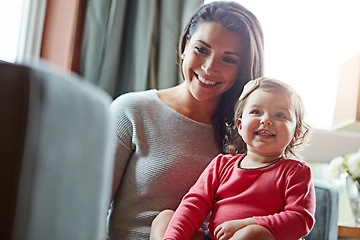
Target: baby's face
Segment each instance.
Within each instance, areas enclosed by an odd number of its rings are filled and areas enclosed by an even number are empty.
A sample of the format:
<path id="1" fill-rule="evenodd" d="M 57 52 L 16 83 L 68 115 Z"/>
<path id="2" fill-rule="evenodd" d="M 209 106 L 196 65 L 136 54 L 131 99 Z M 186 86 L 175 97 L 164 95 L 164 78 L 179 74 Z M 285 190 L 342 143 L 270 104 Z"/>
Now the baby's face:
<path id="1" fill-rule="evenodd" d="M 274 155 L 282 155 L 290 142 L 295 141 L 295 133 L 296 123 L 295 110 L 289 96 L 284 92 L 275 92 L 265 91 L 261 89 L 256 89 L 249 95 L 241 118 L 237 121 L 238 131 L 247 145 L 248 151 L 253 151 L 259 154 Z"/>

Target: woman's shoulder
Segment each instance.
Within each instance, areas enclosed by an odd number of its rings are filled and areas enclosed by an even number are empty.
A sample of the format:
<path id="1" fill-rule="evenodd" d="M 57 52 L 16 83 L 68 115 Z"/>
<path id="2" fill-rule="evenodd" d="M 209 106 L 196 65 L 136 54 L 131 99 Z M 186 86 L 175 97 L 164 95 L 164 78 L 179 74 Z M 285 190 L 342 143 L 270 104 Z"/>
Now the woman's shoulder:
<path id="1" fill-rule="evenodd" d="M 144 108 L 152 108 L 159 102 L 158 100 L 157 93 L 156 95 L 157 90 L 153 89 L 151 90 L 141 91 L 137 92 L 133 92 L 125 93 L 116 98 L 111 104 L 110 106 L 110 110 L 114 112 L 127 110 L 125 111 L 139 111 Z"/>
<path id="2" fill-rule="evenodd" d="M 123 105 L 132 104 L 130 105 L 136 104 L 140 104 L 138 103 L 145 104 L 150 102 L 148 101 L 152 101 L 156 99 L 156 94 L 157 90 L 156 89 L 153 89 L 149 90 L 135 92 L 131 92 L 125 93 L 119 96 L 113 101 L 112 105 L 116 105 L 120 104 Z"/>

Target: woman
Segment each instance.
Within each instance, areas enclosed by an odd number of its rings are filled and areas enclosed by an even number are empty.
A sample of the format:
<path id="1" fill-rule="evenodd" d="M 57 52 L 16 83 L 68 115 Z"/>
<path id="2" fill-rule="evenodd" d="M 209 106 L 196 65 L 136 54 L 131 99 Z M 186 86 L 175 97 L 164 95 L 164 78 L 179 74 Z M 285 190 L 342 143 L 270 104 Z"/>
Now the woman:
<path id="1" fill-rule="evenodd" d="M 195 182 L 210 160 L 222 151 L 223 140 L 226 133 L 226 121 L 233 119 L 234 106 L 245 83 L 249 80 L 263 75 L 263 39 L 261 27 L 255 16 L 245 8 L 234 2 L 220 1 L 203 5 L 192 16 L 181 35 L 179 44 L 180 64 L 184 82 L 175 87 L 158 91 L 154 90 L 125 94 L 116 99 L 110 107 L 116 119 L 116 137 L 117 141 L 112 199 L 108 225 L 110 239 L 149 239 L 151 221 L 164 209 L 175 209 L 180 202 L 182 197 Z"/>

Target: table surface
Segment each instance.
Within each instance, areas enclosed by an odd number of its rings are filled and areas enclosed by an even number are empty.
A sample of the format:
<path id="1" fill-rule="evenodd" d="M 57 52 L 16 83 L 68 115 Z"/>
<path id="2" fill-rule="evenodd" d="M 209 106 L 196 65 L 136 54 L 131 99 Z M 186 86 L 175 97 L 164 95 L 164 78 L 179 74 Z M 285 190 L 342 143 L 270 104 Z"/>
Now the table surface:
<path id="1" fill-rule="evenodd" d="M 360 240 L 360 227 L 340 226 L 342 225 L 338 226 L 338 237 L 349 238 L 359 238 Z"/>

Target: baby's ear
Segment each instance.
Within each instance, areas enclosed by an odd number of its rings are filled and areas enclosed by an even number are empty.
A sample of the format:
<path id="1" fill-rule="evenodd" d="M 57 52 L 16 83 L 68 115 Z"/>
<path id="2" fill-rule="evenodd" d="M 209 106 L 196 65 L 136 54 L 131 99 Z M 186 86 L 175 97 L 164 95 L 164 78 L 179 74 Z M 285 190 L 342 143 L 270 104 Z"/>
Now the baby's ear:
<path id="1" fill-rule="evenodd" d="M 240 118 L 238 118 L 236 122 L 236 123 L 238 130 L 238 131 L 241 136 L 242 124 L 242 119 Z"/>
<path id="2" fill-rule="evenodd" d="M 297 131 L 295 131 L 294 136 L 292 139 L 290 143 L 294 145 L 299 137 L 300 133 Z"/>

